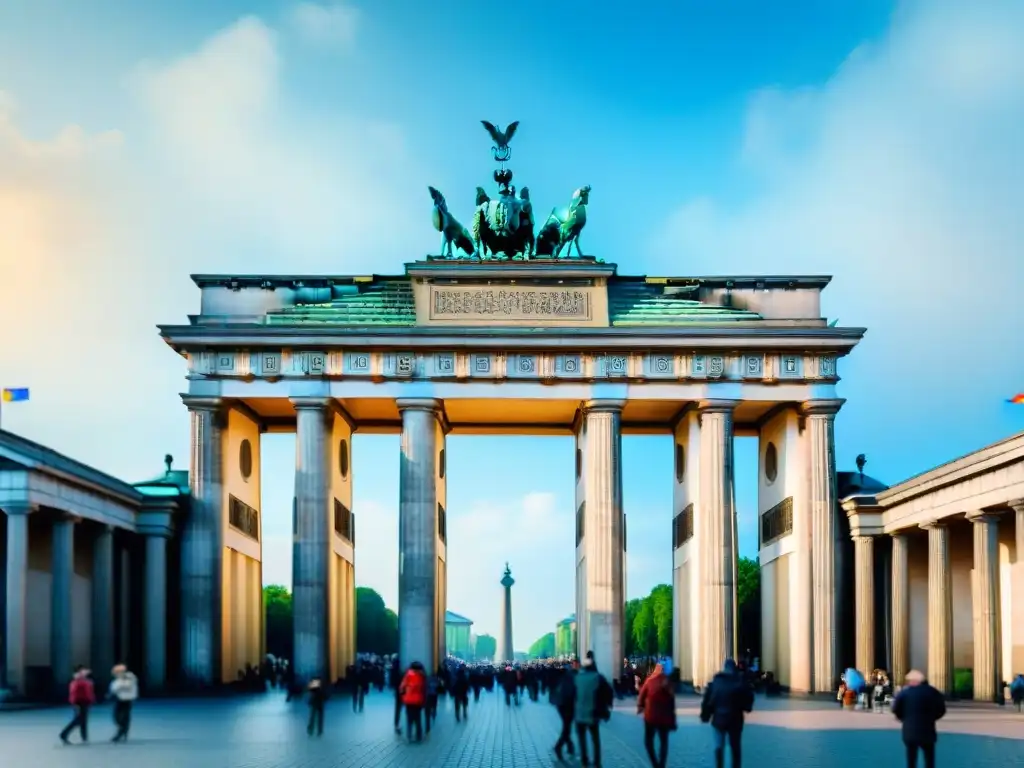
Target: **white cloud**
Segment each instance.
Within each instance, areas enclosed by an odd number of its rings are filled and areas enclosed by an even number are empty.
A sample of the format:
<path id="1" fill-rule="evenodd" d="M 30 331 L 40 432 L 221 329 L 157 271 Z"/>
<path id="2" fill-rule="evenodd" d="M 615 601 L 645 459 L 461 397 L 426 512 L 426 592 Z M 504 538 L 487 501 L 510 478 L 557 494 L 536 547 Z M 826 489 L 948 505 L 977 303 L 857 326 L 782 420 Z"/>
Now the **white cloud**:
<path id="1" fill-rule="evenodd" d="M 290 15 L 290 20 L 295 29 L 307 40 L 318 45 L 339 45 L 348 47 L 354 44 L 359 20 L 359 10 L 345 3 L 339 2 L 324 5 L 308 2 L 301 2 L 293 8 Z"/>
<path id="2" fill-rule="evenodd" d="M 12 97 L 0 96 L 0 323 L 0 346 L 4 353 L 4 386 L 31 386 L 32 402 L 4 411 L 4 425 L 128 479 L 155 475 L 165 452 L 187 457 L 187 417 L 177 395 L 185 387 L 183 364 L 155 335 L 156 324 L 181 321 L 197 309 L 198 293 L 188 279 L 189 272 L 358 272 L 372 269 L 382 255 L 413 251 L 423 232 L 419 221 L 393 211 L 422 209 L 422 192 L 406 182 L 421 175 L 406 153 L 402 131 L 395 125 L 355 116 L 341 103 L 327 116 L 290 101 L 281 79 L 286 65 L 274 31 L 259 19 L 246 17 L 171 62 L 144 62 L 127 76 L 126 105 L 114 131 L 69 125 L 40 140 L 20 129 Z M 104 435 L 97 452 L 96 434 Z"/>
<path id="3" fill-rule="evenodd" d="M 880 453 L 879 468 L 912 454 L 923 466 L 976 446 L 950 440 L 921 442 L 926 434 L 935 435 L 932 377 L 958 377 L 963 399 L 949 405 L 951 412 L 969 413 L 981 432 L 995 438 L 1008 428 L 998 406 L 1024 375 L 1024 358 L 1011 352 L 1005 341 L 1024 321 L 1024 305 L 1015 297 L 1024 283 L 1024 130 L 1024 5 L 994 1 L 969 3 L 908 3 L 897 13 L 885 39 L 858 48 L 822 88 L 762 91 L 751 99 L 738 166 L 756 190 L 747 201 L 692 200 L 681 207 L 659 236 L 657 251 L 678 269 L 679 255 L 685 254 L 689 271 L 708 273 L 834 274 L 835 280 L 825 293 L 826 312 L 846 325 L 867 325 L 869 334 L 844 369 L 843 394 L 850 398 L 840 435 Z"/>

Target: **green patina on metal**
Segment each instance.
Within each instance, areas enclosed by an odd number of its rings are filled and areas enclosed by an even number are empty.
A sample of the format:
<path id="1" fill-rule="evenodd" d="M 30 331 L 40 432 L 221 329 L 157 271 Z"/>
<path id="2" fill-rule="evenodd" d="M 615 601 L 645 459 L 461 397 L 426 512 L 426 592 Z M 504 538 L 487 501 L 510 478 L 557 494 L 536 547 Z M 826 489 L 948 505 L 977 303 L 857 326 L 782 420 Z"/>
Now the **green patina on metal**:
<path id="1" fill-rule="evenodd" d="M 417 322 L 410 278 L 389 277 L 374 282 L 332 287 L 331 301 L 301 304 L 268 313 L 266 321 L 269 326 L 319 324 L 345 326 L 413 326 Z M 650 282 L 641 278 L 611 278 L 608 283 L 609 318 L 611 326 L 658 326 L 665 327 L 717 323 L 758 321 L 762 318 L 756 312 L 703 303 L 695 299 L 697 286 L 675 286 Z"/>
<path id="2" fill-rule="evenodd" d="M 695 298 L 697 287 L 676 287 L 648 282 L 643 278 L 610 280 L 608 286 L 609 317 L 611 326 L 671 326 L 761 320 L 760 315 L 750 311 L 702 303 Z"/>
<path id="3" fill-rule="evenodd" d="M 274 311 L 267 315 L 266 323 L 270 325 L 327 324 L 350 326 L 413 326 L 416 321 L 412 285 L 408 278 L 387 278 L 379 281 L 332 288 L 332 298 L 329 302 L 302 304 Z"/>

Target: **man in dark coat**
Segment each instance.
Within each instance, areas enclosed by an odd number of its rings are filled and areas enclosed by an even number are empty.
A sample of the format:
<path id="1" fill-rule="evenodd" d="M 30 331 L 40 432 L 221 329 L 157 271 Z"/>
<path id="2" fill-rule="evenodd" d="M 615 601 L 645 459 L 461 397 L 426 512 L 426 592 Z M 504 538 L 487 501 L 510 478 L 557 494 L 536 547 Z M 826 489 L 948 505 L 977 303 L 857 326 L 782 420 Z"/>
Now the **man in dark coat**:
<path id="1" fill-rule="evenodd" d="M 575 752 L 571 734 L 574 721 L 576 692 L 575 683 L 575 671 L 571 665 L 565 665 L 557 678 L 553 679 L 550 690 L 550 701 L 556 708 L 561 720 L 561 729 L 559 737 L 554 749 L 558 761 L 563 761 L 562 749 L 566 748 L 571 757 Z"/>
<path id="2" fill-rule="evenodd" d="M 906 677 L 906 685 L 895 698 L 891 706 L 894 715 L 902 724 L 902 735 L 906 750 L 908 768 L 916 768 L 918 751 L 923 752 L 925 768 L 935 768 L 935 747 L 937 740 L 936 722 L 944 716 L 946 712 L 944 697 L 939 691 L 927 683 L 924 674 L 917 670 L 912 670 Z"/>
<path id="3" fill-rule="evenodd" d="M 732 767 L 737 768 L 741 767 L 741 739 L 745 713 L 749 713 L 752 709 L 754 699 L 753 690 L 739 672 L 735 661 L 729 659 L 724 662 L 723 670 L 715 675 L 712 681 L 705 689 L 701 705 L 701 721 L 713 725 L 715 763 L 718 768 L 724 768 L 724 750 L 726 741 L 728 741 L 732 758 Z"/>

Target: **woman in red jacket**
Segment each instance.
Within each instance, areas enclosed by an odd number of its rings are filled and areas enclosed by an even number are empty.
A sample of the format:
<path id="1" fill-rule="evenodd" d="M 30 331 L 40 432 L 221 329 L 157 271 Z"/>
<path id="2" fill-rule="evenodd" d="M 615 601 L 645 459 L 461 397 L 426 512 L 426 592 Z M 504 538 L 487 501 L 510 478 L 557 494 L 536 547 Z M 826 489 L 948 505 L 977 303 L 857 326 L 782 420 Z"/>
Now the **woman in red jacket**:
<path id="1" fill-rule="evenodd" d="M 638 713 L 643 712 L 645 728 L 645 747 L 654 768 L 666 768 L 669 732 L 676 729 L 675 693 L 672 681 L 664 672 L 662 665 L 658 663 L 640 690 L 637 702 Z M 659 738 L 659 749 L 657 755 L 654 746 L 655 734 Z"/>
<path id="2" fill-rule="evenodd" d="M 423 734 L 422 715 L 427 695 L 427 679 L 423 665 L 419 662 L 413 662 L 401 681 L 399 693 L 407 715 L 407 737 L 411 740 L 414 727 L 416 732 L 416 741 L 421 741 Z"/>
<path id="3" fill-rule="evenodd" d="M 95 702 L 94 684 L 89 677 L 90 671 L 81 665 L 76 668 L 74 676 L 69 686 L 69 702 L 72 706 L 74 711 L 74 717 L 60 733 L 60 739 L 65 744 L 69 744 L 68 735 L 77 727 L 80 732 L 82 743 L 88 743 L 88 715 L 89 709 Z"/>

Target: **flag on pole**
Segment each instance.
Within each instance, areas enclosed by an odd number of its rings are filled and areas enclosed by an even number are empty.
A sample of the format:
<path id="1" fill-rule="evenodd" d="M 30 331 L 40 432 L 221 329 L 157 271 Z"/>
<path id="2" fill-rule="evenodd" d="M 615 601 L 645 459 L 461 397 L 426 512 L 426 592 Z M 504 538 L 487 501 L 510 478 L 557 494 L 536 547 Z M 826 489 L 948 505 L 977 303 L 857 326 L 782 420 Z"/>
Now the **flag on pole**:
<path id="1" fill-rule="evenodd" d="M 1007 400 L 1007 402 L 1013 404 L 1017 404 L 1024 405 L 1024 393 L 1018 393 L 1018 394 Z"/>
<path id="2" fill-rule="evenodd" d="M 30 396 L 30 389 L 26 387 L 24 388 L 4 388 L 2 391 L 2 402 L 15 402 L 28 401 Z"/>

